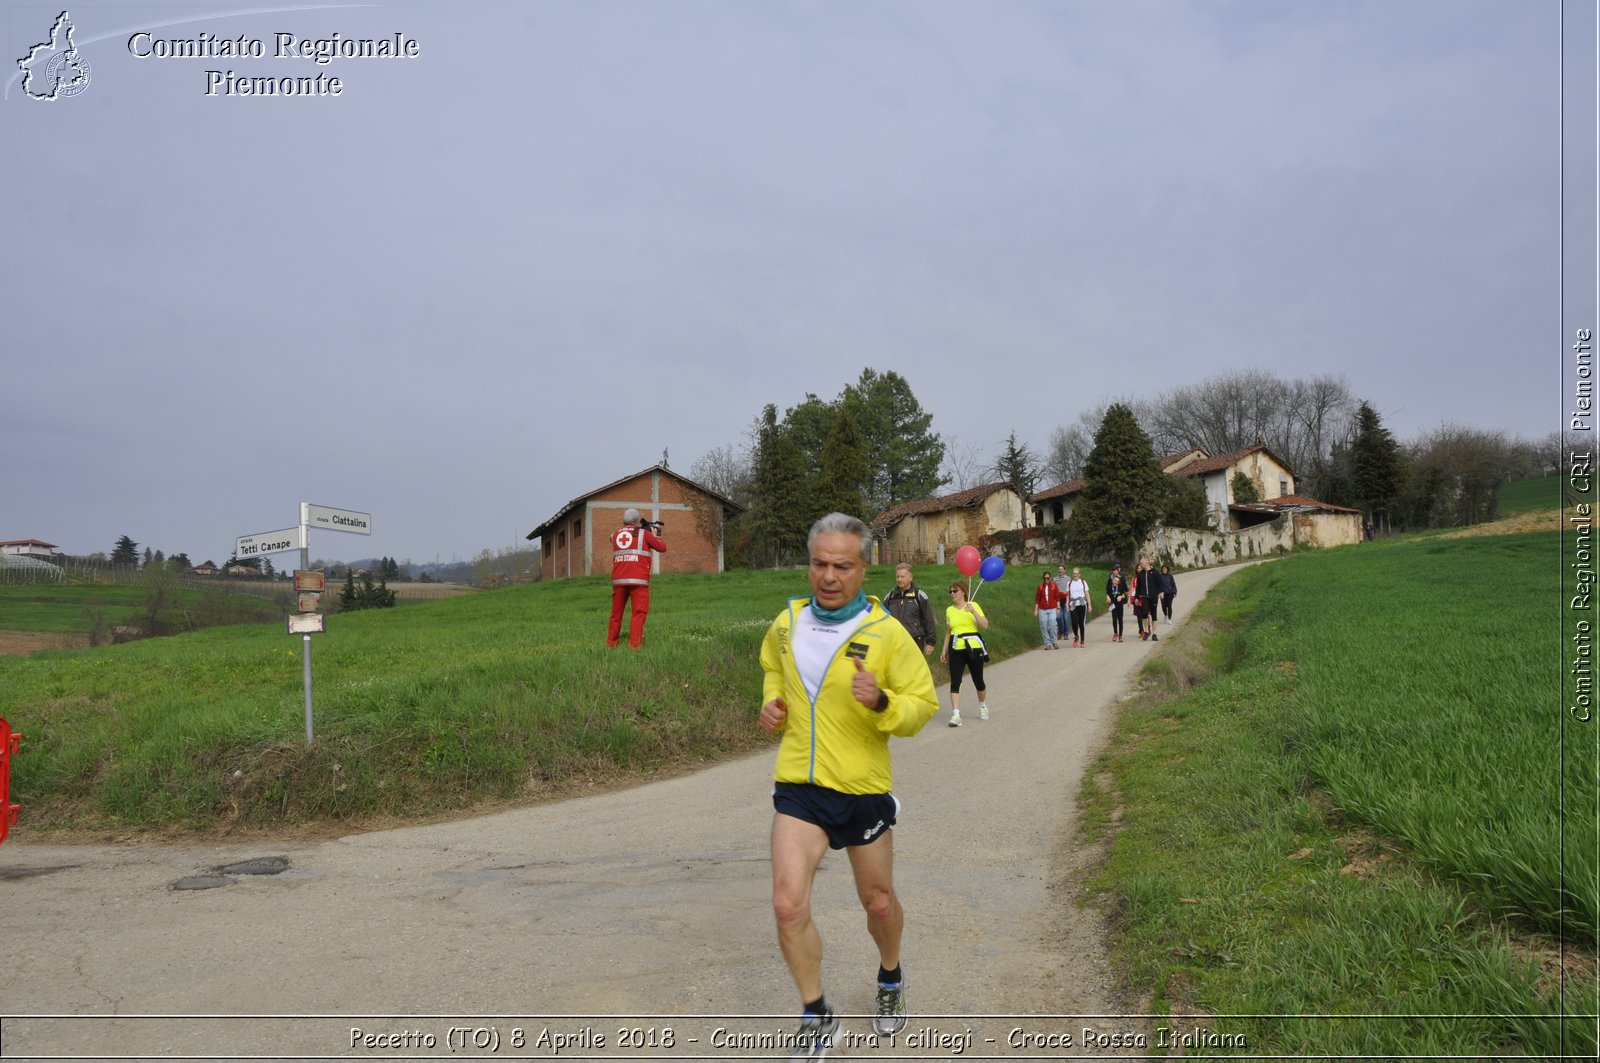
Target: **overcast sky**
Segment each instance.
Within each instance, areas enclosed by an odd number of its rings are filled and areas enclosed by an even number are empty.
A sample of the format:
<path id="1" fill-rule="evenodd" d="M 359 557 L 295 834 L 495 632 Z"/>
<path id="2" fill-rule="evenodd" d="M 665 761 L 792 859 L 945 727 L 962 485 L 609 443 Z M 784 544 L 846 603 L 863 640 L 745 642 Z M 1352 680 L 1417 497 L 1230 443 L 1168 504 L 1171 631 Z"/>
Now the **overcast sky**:
<path id="1" fill-rule="evenodd" d="M 1257 368 L 1288 379 L 1341 374 L 1403 440 L 1448 421 L 1536 439 L 1562 427 L 1559 332 L 1560 5 L 1526 0 L 818 0 L 443 2 L 335 6 L 114 3 L 69 8 L 88 85 L 50 102 L 28 98 L 16 61 L 48 36 L 61 7 L 7 4 L 3 200 L 0 539 L 41 538 L 75 554 L 109 550 L 122 534 L 150 548 L 223 562 L 239 535 L 293 526 L 301 500 L 372 514 L 371 537 L 313 532 L 312 557 L 448 560 L 511 546 L 570 499 L 661 459 L 683 472 L 714 446 L 741 445 L 763 405 L 833 397 L 867 366 L 904 375 L 946 439 L 993 455 L 1012 429 L 1038 452 L 1086 407 Z M 275 58 L 277 35 L 415 40 L 413 58 Z M 237 78 L 339 77 L 341 94 L 288 98 L 206 94 L 230 69 Z M 264 58 L 136 56 L 201 36 L 262 41 Z"/>

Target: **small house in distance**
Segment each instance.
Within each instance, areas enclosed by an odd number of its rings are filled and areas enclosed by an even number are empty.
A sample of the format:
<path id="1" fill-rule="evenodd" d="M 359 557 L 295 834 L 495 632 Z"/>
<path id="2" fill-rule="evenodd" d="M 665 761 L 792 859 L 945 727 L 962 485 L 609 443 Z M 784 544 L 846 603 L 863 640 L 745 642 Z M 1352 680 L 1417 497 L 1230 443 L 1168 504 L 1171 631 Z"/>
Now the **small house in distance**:
<path id="1" fill-rule="evenodd" d="M 918 499 L 900 504 L 880 514 L 869 523 L 879 546 L 878 563 L 913 562 L 917 563 L 940 562 L 962 545 L 976 542 L 999 531 L 1013 531 L 1023 527 L 1023 501 L 1006 483 L 990 483 L 948 495 Z"/>
<path id="2" fill-rule="evenodd" d="M 611 573 L 610 536 L 621 526 L 624 510 L 637 508 L 646 520 L 664 523 L 667 553 L 654 555 L 654 572 L 717 573 L 725 570 L 723 531 L 727 520 L 741 512 L 744 507 L 659 463 L 574 498 L 527 534 L 526 539 L 539 541 L 541 549 L 541 579 Z"/>
<path id="3" fill-rule="evenodd" d="M 56 557 L 57 545 L 35 539 L 22 539 L 20 540 L 0 541 L 0 554 L 34 556 L 45 558 Z"/>

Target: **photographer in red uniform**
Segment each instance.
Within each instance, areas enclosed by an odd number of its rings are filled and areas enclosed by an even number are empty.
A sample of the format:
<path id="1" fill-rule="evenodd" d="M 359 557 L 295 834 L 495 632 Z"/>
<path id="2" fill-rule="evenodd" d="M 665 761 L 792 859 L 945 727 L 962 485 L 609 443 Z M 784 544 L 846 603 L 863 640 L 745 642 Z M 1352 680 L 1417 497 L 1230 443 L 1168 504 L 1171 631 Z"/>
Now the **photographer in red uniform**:
<path id="1" fill-rule="evenodd" d="M 624 605 L 630 603 L 629 646 L 634 649 L 640 649 L 649 606 L 649 583 L 652 566 L 652 551 L 666 552 L 666 545 L 655 532 L 662 529 L 662 524 L 644 521 L 636 508 L 628 508 L 623 514 L 623 527 L 613 534 L 612 605 L 607 637 L 607 647 L 616 647 L 619 643 Z"/>

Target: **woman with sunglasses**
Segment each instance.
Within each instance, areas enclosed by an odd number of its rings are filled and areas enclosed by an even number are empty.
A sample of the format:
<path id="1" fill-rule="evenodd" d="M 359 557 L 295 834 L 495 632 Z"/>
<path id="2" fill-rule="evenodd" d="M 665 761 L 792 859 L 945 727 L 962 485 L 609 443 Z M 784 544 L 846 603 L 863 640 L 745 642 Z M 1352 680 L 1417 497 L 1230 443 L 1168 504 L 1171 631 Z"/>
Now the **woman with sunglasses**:
<path id="1" fill-rule="evenodd" d="M 959 707 L 960 691 L 964 671 L 970 670 L 978 698 L 980 721 L 989 719 L 983 675 L 983 663 L 987 653 L 980 630 L 987 629 L 989 623 L 981 607 L 968 599 L 965 585 L 958 582 L 950 585 L 951 605 L 947 608 L 946 617 L 949 632 L 940 656 L 941 663 L 948 663 L 951 678 L 950 697 L 952 711 L 948 726 L 961 727 Z"/>

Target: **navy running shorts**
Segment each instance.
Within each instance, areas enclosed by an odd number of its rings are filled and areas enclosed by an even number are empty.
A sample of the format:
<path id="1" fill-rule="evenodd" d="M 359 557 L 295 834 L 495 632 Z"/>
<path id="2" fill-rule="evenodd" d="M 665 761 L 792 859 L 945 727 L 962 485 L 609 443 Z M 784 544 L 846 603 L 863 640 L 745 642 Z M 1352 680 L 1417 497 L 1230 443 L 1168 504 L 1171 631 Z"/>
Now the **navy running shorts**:
<path id="1" fill-rule="evenodd" d="M 856 795 L 843 793 L 813 784 L 776 782 L 773 789 L 773 801 L 776 812 L 816 825 L 827 834 L 831 849 L 870 844 L 895 825 L 900 805 L 892 793 Z"/>

